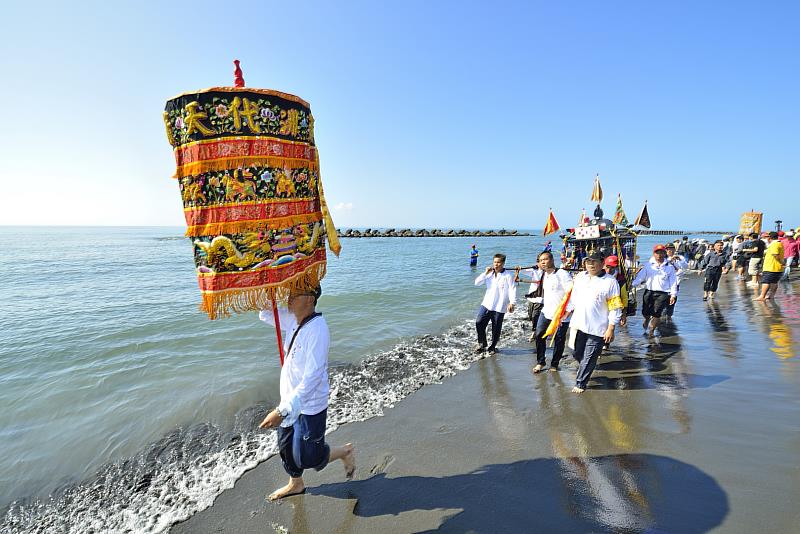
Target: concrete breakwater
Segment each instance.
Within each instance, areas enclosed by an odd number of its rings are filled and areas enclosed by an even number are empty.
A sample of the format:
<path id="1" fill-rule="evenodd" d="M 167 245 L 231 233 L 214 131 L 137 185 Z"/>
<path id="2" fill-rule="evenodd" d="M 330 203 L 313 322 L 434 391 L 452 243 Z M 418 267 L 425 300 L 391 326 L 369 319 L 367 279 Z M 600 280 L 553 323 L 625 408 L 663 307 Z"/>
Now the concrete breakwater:
<path id="1" fill-rule="evenodd" d="M 446 230 L 436 229 L 396 229 L 392 228 L 386 229 L 374 229 L 368 228 L 363 230 L 353 229 L 342 230 L 337 228 L 337 235 L 342 238 L 396 237 L 496 237 L 500 236 L 513 237 L 539 235 L 521 231 L 504 229 L 496 230 L 458 230 L 450 229 Z M 734 231 L 718 231 L 660 230 L 642 230 L 637 232 L 640 235 L 662 235 L 666 236 L 675 235 L 735 235 Z"/>
<path id="2" fill-rule="evenodd" d="M 503 236 L 513 237 L 522 236 L 530 236 L 530 233 L 504 229 L 483 231 L 477 230 L 472 231 L 464 230 L 419 229 L 413 230 L 408 228 L 404 229 L 375 229 L 367 228 L 362 231 L 357 229 L 337 230 L 338 236 L 344 238 L 387 237 L 477 237 L 492 236 L 490 237 Z"/>

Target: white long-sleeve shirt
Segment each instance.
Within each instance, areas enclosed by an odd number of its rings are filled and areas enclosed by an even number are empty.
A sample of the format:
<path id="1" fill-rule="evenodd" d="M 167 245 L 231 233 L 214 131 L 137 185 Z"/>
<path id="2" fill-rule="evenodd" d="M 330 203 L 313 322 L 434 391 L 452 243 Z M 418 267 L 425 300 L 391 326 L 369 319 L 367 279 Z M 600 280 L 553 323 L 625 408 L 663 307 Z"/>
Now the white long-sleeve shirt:
<path id="1" fill-rule="evenodd" d="M 481 305 L 489 310 L 497 312 L 506 313 L 509 304 L 514 304 L 516 299 L 516 284 L 514 281 L 514 276 L 509 270 L 505 270 L 498 274 L 493 271 L 489 274 L 481 273 L 475 280 L 475 286 L 486 285 L 486 292 Z"/>
<path id="2" fill-rule="evenodd" d="M 646 289 L 653 291 L 667 292 L 672 296 L 677 296 L 677 278 L 675 268 L 666 261 L 664 263 L 648 262 L 644 263 L 641 269 L 632 282 L 633 287 L 644 284 Z"/>
<path id="3" fill-rule="evenodd" d="M 537 288 L 539 281 L 544 275 L 543 286 L 542 312 L 546 318 L 551 320 L 554 318 L 555 312 L 568 290 L 572 285 L 572 277 L 569 272 L 563 269 L 558 269 L 552 273 L 548 274 L 542 269 L 527 269 L 520 272 L 532 279 L 530 290 L 532 292 Z M 571 298 L 567 305 L 567 313 L 562 321 L 570 321 L 569 314 L 574 308 Z"/>
<path id="4" fill-rule="evenodd" d="M 307 322 L 299 331 L 289 352 L 289 345 L 298 325 L 296 318 L 284 308 L 279 308 L 279 317 L 281 329 L 285 332 L 283 339 L 285 358 L 280 377 L 280 399 L 279 410 L 289 412 L 280 425 L 284 427 L 291 426 L 301 414 L 314 415 L 327 408 L 329 391 L 328 370 L 328 355 L 330 340 L 329 330 L 325 319 L 320 315 Z M 259 314 L 259 319 L 275 327 L 273 311 L 263 309 Z"/>
<path id="5" fill-rule="evenodd" d="M 573 278 L 573 288 L 571 298 L 574 308 L 571 320 L 570 326 L 590 335 L 603 336 L 610 324 L 617 325 L 622 317 L 622 303 L 619 291 L 619 286 L 614 276 L 603 273 L 603 276 L 591 276 L 586 272 L 581 272 Z"/>
<path id="6" fill-rule="evenodd" d="M 675 254 L 671 257 L 667 256 L 666 262 L 670 263 L 675 268 L 676 274 L 677 284 L 680 285 L 685 275 L 688 268 L 688 262 L 681 255 Z M 651 257 L 650 262 L 655 264 L 655 258 Z"/>

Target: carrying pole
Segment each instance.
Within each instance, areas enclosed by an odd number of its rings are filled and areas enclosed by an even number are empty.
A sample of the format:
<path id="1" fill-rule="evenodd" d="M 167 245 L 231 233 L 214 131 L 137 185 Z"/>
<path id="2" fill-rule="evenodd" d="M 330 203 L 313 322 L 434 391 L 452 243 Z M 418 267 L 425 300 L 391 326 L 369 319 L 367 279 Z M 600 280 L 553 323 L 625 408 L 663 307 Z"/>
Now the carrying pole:
<path id="1" fill-rule="evenodd" d="M 281 328 L 277 304 L 274 297 L 272 301 L 272 306 L 276 331 L 277 341 L 279 352 L 280 362 L 281 368 L 284 363 L 284 351 L 281 330 Z"/>

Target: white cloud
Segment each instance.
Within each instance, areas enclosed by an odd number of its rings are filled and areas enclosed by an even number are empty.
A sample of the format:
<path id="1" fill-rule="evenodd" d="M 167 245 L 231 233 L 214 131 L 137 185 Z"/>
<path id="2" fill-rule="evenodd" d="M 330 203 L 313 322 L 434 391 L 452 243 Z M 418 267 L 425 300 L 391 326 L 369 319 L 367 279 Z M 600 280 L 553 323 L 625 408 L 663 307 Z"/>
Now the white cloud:
<path id="1" fill-rule="evenodd" d="M 352 210 L 353 206 L 353 202 L 340 202 L 334 206 L 334 210 L 339 211 L 348 211 Z"/>

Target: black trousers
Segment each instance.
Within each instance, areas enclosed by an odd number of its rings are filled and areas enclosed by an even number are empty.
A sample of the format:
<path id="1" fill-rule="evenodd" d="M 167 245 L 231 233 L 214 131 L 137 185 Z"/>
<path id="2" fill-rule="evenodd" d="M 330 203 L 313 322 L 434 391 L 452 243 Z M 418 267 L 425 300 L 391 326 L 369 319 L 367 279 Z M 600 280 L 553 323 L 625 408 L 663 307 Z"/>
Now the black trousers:
<path id="1" fill-rule="evenodd" d="M 541 313 L 536 329 L 536 342 L 537 364 L 544 366 L 546 363 L 546 340 L 544 334 L 551 324 L 551 320 L 547 318 Z M 569 327 L 569 322 L 562 322 L 557 329 L 554 335 L 554 344 L 551 362 L 552 367 L 557 368 L 563 355 L 567 334 Z"/>
<path id="2" fill-rule="evenodd" d="M 669 293 L 660 291 L 653 291 L 645 289 L 643 297 L 642 311 L 643 317 L 653 317 L 660 318 L 669 303 Z"/>
<path id="3" fill-rule="evenodd" d="M 719 267 L 708 267 L 706 271 L 704 283 L 704 291 L 716 292 L 718 288 L 719 283 L 722 273 L 722 269 Z"/>
<path id="4" fill-rule="evenodd" d="M 495 349 L 500 337 L 501 330 L 504 317 L 504 313 L 489 310 L 481 305 L 476 320 L 476 325 L 478 342 L 481 346 L 486 347 L 487 343 L 486 331 L 490 321 L 492 325 L 492 336 L 491 345 L 487 348 Z"/>

